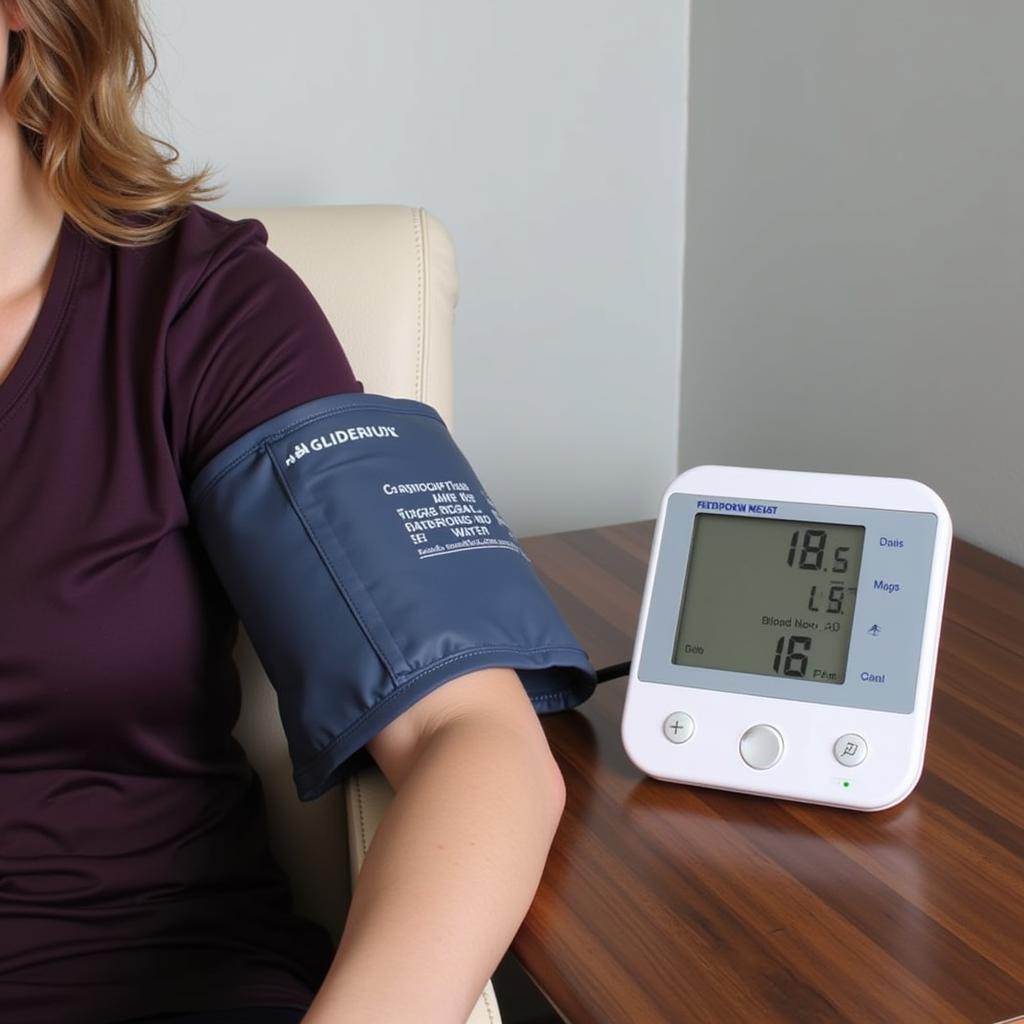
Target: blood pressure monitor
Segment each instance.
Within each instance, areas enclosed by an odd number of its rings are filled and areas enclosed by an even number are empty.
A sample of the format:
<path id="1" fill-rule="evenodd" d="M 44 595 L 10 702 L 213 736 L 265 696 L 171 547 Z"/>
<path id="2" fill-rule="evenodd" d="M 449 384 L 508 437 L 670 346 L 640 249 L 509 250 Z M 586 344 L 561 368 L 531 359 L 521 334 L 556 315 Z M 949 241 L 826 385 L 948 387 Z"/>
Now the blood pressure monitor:
<path id="1" fill-rule="evenodd" d="M 952 533 L 949 514 L 939 495 L 913 480 L 701 465 L 678 476 L 664 493 L 656 524 L 622 720 L 622 740 L 630 760 L 649 775 L 664 780 L 863 810 L 880 810 L 898 803 L 912 791 L 922 771 Z"/>

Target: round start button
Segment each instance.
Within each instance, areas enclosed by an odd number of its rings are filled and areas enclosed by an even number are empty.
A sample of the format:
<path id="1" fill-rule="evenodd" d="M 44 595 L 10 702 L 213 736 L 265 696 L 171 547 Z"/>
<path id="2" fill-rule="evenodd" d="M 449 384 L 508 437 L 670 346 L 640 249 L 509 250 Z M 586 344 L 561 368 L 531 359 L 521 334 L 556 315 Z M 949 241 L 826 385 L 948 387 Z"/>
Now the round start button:
<path id="1" fill-rule="evenodd" d="M 763 770 L 773 767 L 781 758 L 784 748 L 783 738 L 779 731 L 770 725 L 758 724 L 746 730 L 740 739 L 739 750 L 744 762 L 754 769 Z"/>

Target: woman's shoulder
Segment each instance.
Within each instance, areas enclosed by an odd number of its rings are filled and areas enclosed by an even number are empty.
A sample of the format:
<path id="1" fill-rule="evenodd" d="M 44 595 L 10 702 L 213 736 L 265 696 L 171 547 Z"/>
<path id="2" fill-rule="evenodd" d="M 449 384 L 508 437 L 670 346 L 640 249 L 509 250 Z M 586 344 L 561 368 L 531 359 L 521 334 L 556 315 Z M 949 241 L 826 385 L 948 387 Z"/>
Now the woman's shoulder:
<path id="1" fill-rule="evenodd" d="M 183 432 L 174 439 L 186 479 L 218 449 L 256 423 L 304 401 L 327 394 L 362 390 L 339 340 L 321 307 L 297 273 L 267 247 L 267 231 L 257 218 L 232 220 L 212 210 L 195 206 L 176 224 L 174 236 L 162 243 L 175 262 L 175 288 L 179 290 L 168 318 L 165 348 L 168 386 Z"/>
<path id="2" fill-rule="evenodd" d="M 264 225 L 256 218 L 233 220 L 214 210 L 197 204 L 190 204 L 169 232 L 151 247 L 154 251 L 147 255 L 148 261 L 161 268 L 166 276 L 176 282 L 179 300 L 184 303 L 210 276 L 230 272 L 233 276 L 251 274 L 259 276 L 279 270 L 279 262 L 267 247 L 268 236 Z"/>
<path id="3" fill-rule="evenodd" d="M 177 247 L 199 257 L 208 256 L 255 243 L 257 249 L 265 249 L 268 238 L 267 231 L 261 221 L 252 217 L 232 219 L 212 208 L 194 203 L 187 206 L 183 215 L 173 228 L 170 237 Z"/>
<path id="4" fill-rule="evenodd" d="M 228 276 L 236 282 L 251 280 L 254 284 L 289 275 L 289 269 L 267 247 L 268 236 L 264 225 L 257 218 L 231 219 L 212 209 L 192 203 L 156 241 L 136 246 L 106 244 L 106 248 L 117 277 L 152 310 L 159 304 L 171 318 L 197 295 Z M 146 215 L 134 213 L 127 217 L 142 223 Z"/>

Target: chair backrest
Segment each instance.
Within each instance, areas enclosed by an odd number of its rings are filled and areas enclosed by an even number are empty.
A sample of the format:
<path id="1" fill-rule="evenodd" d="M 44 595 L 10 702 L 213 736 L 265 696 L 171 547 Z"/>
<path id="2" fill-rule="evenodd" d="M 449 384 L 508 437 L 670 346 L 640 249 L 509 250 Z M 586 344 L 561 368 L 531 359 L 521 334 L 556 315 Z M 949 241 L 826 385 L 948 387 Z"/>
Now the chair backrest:
<path id="1" fill-rule="evenodd" d="M 268 230 L 268 246 L 299 274 L 326 314 L 365 392 L 420 400 L 436 408 L 452 430 L 453 322 L 459 289 L 453 242 L 441 223 L 422 208 L 388 205 L 288 207 L 211 207 L 229 219 L 258 218 Z M 298 801 L 276 697 L 243 626 L 234 652 L 242 687 L 242 710 L 234 733 L 264 785 L 272 850 L 291 880 L 297 911 L 325 925 L 338 943 L 351 897 L 350 869 L 343 792 L 339 785 L 308 804 Z"/>

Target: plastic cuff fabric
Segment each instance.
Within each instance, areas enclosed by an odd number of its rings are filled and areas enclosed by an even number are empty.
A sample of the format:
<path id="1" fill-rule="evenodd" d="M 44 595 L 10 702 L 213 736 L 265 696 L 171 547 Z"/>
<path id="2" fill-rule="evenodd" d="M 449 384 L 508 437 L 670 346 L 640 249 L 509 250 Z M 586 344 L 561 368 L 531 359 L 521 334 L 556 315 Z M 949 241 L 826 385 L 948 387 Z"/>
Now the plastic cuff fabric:
<path id="1" fill-rule="evenodd" d="M 363 746 L 393 719 L 449 679 L 486 667 L 515 668 L 538 714 L 567 710 L 585 701 L 597 687 L 595 670 L 437 412 L 422 402 L 364 393 L 341 393 L 309 401 L 272 417 L 226 446 L 204 465 L 186 490 L 193 524 L 277 694 L 299 799 L 313 800 L 368 760 Z"/>

